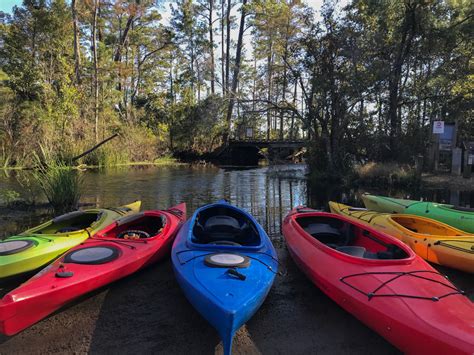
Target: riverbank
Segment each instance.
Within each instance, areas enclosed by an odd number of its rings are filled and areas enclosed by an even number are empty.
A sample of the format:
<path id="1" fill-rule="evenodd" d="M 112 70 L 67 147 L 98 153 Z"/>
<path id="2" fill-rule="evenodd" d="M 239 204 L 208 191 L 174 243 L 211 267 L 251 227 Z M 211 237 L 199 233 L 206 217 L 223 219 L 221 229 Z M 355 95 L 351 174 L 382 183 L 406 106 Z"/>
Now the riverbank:
<path id="1" fill-rule="evenodd" d="M 422 175 L 422 181 L 426 186 L 433 187 L 439 187 L 456 190 L 472 190 L 474 187 L 474 177 L 468 178 L 464 178 L 461 176 L 454 176 L 448 173 L 441 173 L 437 174 L 427 173 Z"/>
<path id="2" fill-rule="evenodd" d="M 117 163 L 110 165 L 96 165 L 80 164 L 71 166 L 71 168 L 82 170 L 89 169 L 94 169 L 122 167 L 153 166 L 170 166 L 189 165 L 189 163 L 183 162 L 175 158 L 169 157 L 161 157 L 163 158 L 158 158 L 152 161 L 126 162 L 121 163 Z M 31 170 L 33 167 L 23 166 L 5 166 L 0 168 L 0 170 L 7 171 L 12 171 Z"/>
<path id="3" fill-rule="evenodd" d="M 169 259 L 113 284 L 60 311 L 19 334 L 9 338 L 0 336 L 0 354 L 107 353 L 213 354 L 222 354 L 222 346 L 216 332 L 194 309 L 187 301 L 174 278 L 171 263 Z M 307 354 L 311 353 L 334 354 L 395 354 L 399 353 L 393 346 L 341 308 L 318 289 L 300 272 L 289 256 L 280 235 L 274 239 L 285 276 L 277 277 L 274 285 L 262 307 L 246 325 L 240 329 L 235 338 L 233 354 Z M 443 268 L 441 272 L 448 272 L 451 280 L 458 286 L 472 293 L 474 288 L 469 275 Z"/>

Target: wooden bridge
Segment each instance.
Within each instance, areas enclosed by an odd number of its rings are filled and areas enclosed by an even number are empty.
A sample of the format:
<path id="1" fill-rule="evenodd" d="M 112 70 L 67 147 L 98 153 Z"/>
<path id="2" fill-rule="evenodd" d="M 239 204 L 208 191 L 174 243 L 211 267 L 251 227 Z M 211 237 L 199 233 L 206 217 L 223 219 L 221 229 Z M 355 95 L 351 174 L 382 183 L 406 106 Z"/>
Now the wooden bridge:
<path id="1" fill-rule="evenodd" d="M 230 139 L 227 145 L 221 147 L 214 153 L 218 160 L 226 164 L 235 165 L 258 165 L 258 160 L 265 158 L 271 161 L 282 160 L 294 155 L 308 145 L 308 140 L 300 140 L 262 139 L 248 138 L 246 139 Z M 261 150 L 267 148 L 265 152 Z"/>
<path id="2" fill-rule="evenodd" d="M 284 149 L 295 149 L 302 148 L 306 146 L 308 142 L 307 140 L 291 140 L 269 139 L 271 140 L 263 139 L 230 139 L 228 146 L 231 147 L 258 147 L 259 149 L 266 148 L 279 149 L 277 148 Z"/>

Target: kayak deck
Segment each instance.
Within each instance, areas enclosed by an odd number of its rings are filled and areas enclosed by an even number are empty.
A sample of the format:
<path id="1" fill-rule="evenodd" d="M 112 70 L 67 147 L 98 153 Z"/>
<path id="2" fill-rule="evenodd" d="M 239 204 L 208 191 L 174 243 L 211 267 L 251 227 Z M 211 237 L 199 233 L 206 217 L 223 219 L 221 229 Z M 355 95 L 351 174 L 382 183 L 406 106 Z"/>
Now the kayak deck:
<path id="1" fill-rule="evenodd" d="M 174 243 L 172 253 L 173 266 L 177 280 L 188 300 L 217 331 L 223 342 L 224 354 L 231 354 L 233 334 L 253 315 L 263 302 L 273 283 L 278 267 L 276 253 L 266 233 L 250 214 L 223 201 L 213 204 L 204 206 L 198 209 L 193 216 L 181 229 Z"/>

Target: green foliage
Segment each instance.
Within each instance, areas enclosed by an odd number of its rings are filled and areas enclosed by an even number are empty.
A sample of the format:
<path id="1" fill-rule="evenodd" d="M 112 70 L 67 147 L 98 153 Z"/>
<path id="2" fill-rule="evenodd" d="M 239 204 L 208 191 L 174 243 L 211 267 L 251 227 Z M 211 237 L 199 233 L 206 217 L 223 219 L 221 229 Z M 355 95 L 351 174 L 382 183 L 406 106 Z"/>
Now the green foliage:
<path id="1" fill-rule="evenodd" d="M 70 0 L 26 1 L 9 16 L 0 16 L 0 166 L 32 166 L 35 152 L 52 160 L 74 165 L 73 158 L 114 133 L 120 132 L 120 136 L 82 159 L 82 163 L 103 167 L 130 162 L 152 161 L 177 151 L 208 153 L 220 145 L 227 126 L 223 119 L 226 107 L 231 98 L 225 72 L 233 74 L 236 49 L 233 39 L 227 51 L 227 27 L 236 32 L 242 1 L 232 2 L 229 23 L 226 16 L 228 2 L 180 0 L 172 3 L 169 24 L 162 18 L 154 0 L 108 2 L 76 1 L 74 20 Z M 474 51 L 473 2 L 445 0 L 436 1 L 354 0 L 343 9 L 333 1 L 325 1 L 318 19 L 302 1 L 256 0 L 247 3 L 248 24 L 238 87 L 231 125 L 235 136 L 242 136 L 250 126 L 258 138 L 311 138 L 309 162 L 312 169 L 333 176 L 346 174 L 357 163 L 391 160 L 410 163 L 413 157 L 426 151 L 430 135 L 429 126 L 433 120 L 458 121 L 461 140 L 471 139 L 474 131 L 472 58 Z M 97 44 L 97 63 L 91 46 L 94 13 L 98 15 L 95 37 Z M 215 79 L 216 90 L 210 91 L 211 78 Z"/>
<path id="2" fill-rule="evenodd" d="M 38 201 L 40 193 L 40 186 L 36 182 L 34 175 L 27 173 L 17 174 L 15 179 L 21 188 L 21 196 L 25 203 L 30 206 L 34 206 Z"/>
<path id="3" fill-rule="evenodd" d="M 20 197 L 20 195 L 17 191 L 8 189 L 1 189 L 0 192 L 0 198 L 4 203 L 7 207 L 11 207 L 14 203 L 18 201 Z"/>
<path id="4" fill-rule="evenodd" d="M 81 190 L 82 180 L 78 171 L 69 167 L 62 162 L 54 160 L 48 161 L 46 166 L 37 156 L 37 160 L 39 167 L 33 173 L 34 178 L 51 205 L 53 207 L 55 214 L 61 214 L 75 210 L 78 208 L 78 204 L 81 196 Z"/>

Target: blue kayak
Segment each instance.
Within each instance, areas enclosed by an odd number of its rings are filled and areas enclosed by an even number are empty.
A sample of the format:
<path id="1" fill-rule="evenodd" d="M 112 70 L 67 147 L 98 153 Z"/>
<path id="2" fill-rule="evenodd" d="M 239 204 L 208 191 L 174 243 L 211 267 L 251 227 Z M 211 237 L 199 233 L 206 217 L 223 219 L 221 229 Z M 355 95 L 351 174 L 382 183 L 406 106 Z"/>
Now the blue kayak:
<path id="1" fill-rule="evenodd" d="M 172 250 L 172 262 L 177 281 L 190 302 L 200 313 L 218 332 L 222 340 L 225 354 L 231 354 L 232 340 L 235 333 L 258 309 L 266 297 L 273 283 L 278 267 L 277 255 L 270 240 L 264 230 L 250 214 L 224 201 L 206 205 L 196 210 L 192 217 L 182 226 L 175 240 Z"/>

